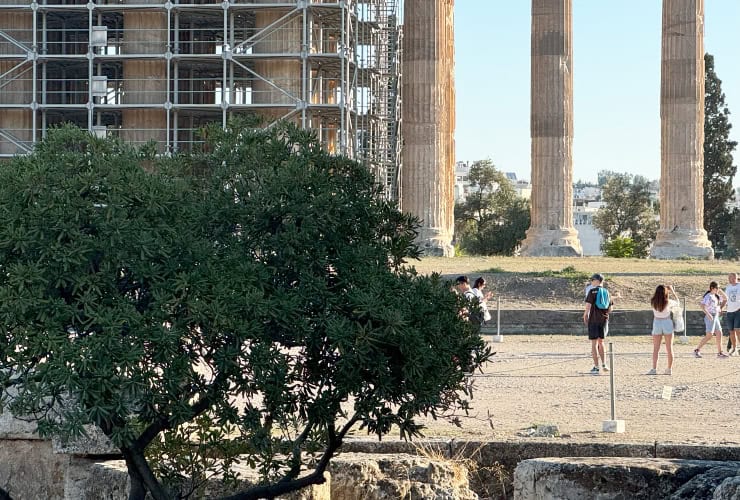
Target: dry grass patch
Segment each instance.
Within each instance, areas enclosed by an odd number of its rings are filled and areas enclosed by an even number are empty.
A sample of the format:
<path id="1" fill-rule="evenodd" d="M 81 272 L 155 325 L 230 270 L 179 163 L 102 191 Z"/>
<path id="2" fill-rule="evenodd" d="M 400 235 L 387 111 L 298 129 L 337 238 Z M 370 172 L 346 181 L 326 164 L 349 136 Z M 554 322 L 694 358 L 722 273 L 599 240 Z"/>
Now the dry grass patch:
<path id="1" fill-rule="evenodd" d="M 615 275 L 645 274 L 650 275 L 696 275 L 703 276 L 726 275 L 729 271 L 740 269 L 738 262 L 723 261 L 628 259 L 622 259 L 603 257 L 504 257 L 498 256 L 478 257 L 457 257 L 453 258 L 429 257 L 409 263 L 424 275 L 436 272 L 443 274 L 476 274 L 502 272 L 518 273 L 551 272 L 559 272 L 566 268 L 572 267 L 576 272 L 589 273 L 598 272 Z"/>

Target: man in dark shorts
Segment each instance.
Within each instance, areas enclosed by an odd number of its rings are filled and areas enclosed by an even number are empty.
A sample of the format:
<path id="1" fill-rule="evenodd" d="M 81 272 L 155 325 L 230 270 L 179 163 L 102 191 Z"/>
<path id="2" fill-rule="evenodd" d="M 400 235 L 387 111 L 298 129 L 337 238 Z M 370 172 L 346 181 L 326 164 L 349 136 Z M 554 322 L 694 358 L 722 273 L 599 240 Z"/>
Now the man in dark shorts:
<path id="1" fill-rule="evenodd" d="M 599 357 L 601 360 L 601 370 L 607 372 L 608 370 L 605 361 L 605 353 L 603 343 L 608 331 L 608 324 L 609 314 L 613 306 L 613 302 L 610 295 L 609 307 L 605 309 L 596 308 L 596 300 L 599 289 L 604 285 L 604 277 L 600 274 L 596 273 L 591 278 L 592 287 L 588 292 L 585 299 L 585 307 L 583 320 L 588 329 L 588 337 L 591 341 L 592 355 L 594 365 L 590 372 L 595 375 L 600 374 L 599 363 Z"/>

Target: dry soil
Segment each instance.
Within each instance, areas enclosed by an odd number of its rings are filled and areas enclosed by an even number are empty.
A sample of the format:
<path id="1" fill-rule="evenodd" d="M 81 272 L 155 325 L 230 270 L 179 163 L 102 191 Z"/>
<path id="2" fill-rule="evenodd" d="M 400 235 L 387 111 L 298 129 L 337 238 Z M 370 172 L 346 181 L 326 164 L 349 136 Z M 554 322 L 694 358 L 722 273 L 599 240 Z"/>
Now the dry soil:
<path id="1" fill-rule="evenodd" d="M 589 341 L 583 335 L 541 336 L 508 336 L 503 332 L 505 341 L 490 345 L 498 352 L 481 373 L 473 375 L 475 388 L 472 414 L 462 418 L 463 428 L 430 419 L 425 420 L 427 436 L 498 440 L 523 437 L 530 427 L 539 424 L 557 424 L 561 439 L 592 441 L 704 443 L 740 445 L 740 357 L 717 359 L 714 345 L 705 346 L 702 360 L 692 356 L 698 337 L 688 337 L 689 344 L 676 343 L 673 375 L 645 375 L 651 366 L 651 336 L 613 337 L 616 418 L 626 421 L 625 434 L 602 433 L 602 421 L 611 419 L 610 375 L 595 376 L 588 373 L 592 366 Z M 502 308 L 539 309 L 569 309 L 583 307 L 583 289 L 591 273 L 599 272 L 607 276 L 607 285 L 618 298 L 618 307 L 625 309 L 649 309 L 649 299 L 657 283 L 671 283 L 686 300 L 688 309 L 699 309 L 698 302 L 712 279 L 725 286 L 728 273 L 740 267 L 732 262 L 628 260 L 599 258 L 535 259 L 491 257 L 483 258 L 426 259 L 413 263 L 420 273 L 437 272 L 447 277 L 466 274 L 470 277 L 485 276 L 493 292 L 502 298 Z M 664 346 L 658 366 L 660 374 L 666 367 Z"/>

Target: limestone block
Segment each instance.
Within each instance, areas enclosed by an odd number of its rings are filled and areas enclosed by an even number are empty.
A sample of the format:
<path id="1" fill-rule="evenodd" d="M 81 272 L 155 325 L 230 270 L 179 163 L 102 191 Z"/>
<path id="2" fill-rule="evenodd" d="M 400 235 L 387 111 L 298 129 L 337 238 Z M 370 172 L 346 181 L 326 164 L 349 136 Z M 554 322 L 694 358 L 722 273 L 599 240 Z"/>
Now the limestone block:
<path id="1" fill-rule="evenodd" d="M 723 468 L 732 466 L 730 462 L 717 462 L 689 460 L 652 459 L 630 458 L 547 458 L 522 461 L 516 468 L 514 474 L 514 500 L 569 500 L 575 498 L 629 498 L 635 500 L 661 498 L 668 498 L 694 478 L 718 467 Z M 700 495 L 680 498 L 712 498 Z"/>
<path id="2" fill-rule="evenodd" d="M 422 498 L 430 500 L 471 500 L 479 498 L 469 487 L 468 471 L 459 463 L 443 459 L 420 457 L 402 454 L 398 455 L 352 454 L 341 455 L 333 460 L 330 466 L 331 478 L 331 499 L 336 500 L 416 498 Z"/>
<path id="3" fill-rule="evenodd" d="M 690 459 L 712 461 L 735 461 L 740 462 L 740 447 L 733 445 L 709 445 L 687 444 L 665 443 L 657 443 L 655 447 L 655 452 L 657 457 L 684 459 Z"/>
<path id="4" fill-rule="evenodd" d="M 731 477 L 726 479 L 715 489 L 713 499 L 716 500 L 736 500 L 740 498 L 740 474 L 739 476 Z"/>
<path id="5" fill-rule="evenodd" d="M 124 460 L 93 461 L 88 459 L 77 459 L 69 468 L 65 477 L 65 500 L 126 500 L 129 490 L 129 478 Z M 236 466 L 239 482 L 236 488 L 230 485 L 226 485 L 220 478 L 216 477 L 209 479 L 203 494 L 204 498 L 216 498 L 232 494 L 257 483 L 259 479 L 256 471 L 245 466 Z M 304 488 L 295 492 L 278 497 L 281 500 L 330 500 L 330 481 L 327 473 L 325 483 Z"/>
<path id="6" fill-rule="evenodd" d="M 16 418 L 7 410 L 0 413 L 0 439 L 41 439 L 36 430 L 36 425 L 37 424 Z"/>
<path id="7" fill-rule="evenodd" d="M 4 489 L 14 500 L 34 499 L 61 500 L 64 496 L 64 475 L 71 457 L 52 454 L 50 442 L 38 440 L 19 440 L 0 440 L 0 488 Z"/>
<path id="8" fill-rule="evenodd" d="M 728 486 L 723 489 L 728 493 L 733 490 L 732 485 L 734 482 L 736 494 L 740 489 L 740 462 L 733 466 L 722 466 L 713 468 L 701 474 L 695 476 L 676 491 L 670 498 L 677 500 L 681 499 L 712 498 L 716 499 L 715 492 L 719 486 L 723 484 L 727 481 Z M 730 496 L 727 498 L 740 498 L 737 496 Z"/>
<path id="9" fill-rule="evenodd" d="M 114 445 L 110 441 L 98 427 L 93 425 L 85 425 L 86 436 L 64 442 L 57 438 L 52 439 L 54 453 L 89 456 L 100 456 L 121 455 L 120 450 Z"/>
<path id="10" fill-rule="evenodd" d="M 451 457 L 469 457 L 475 460 L 480 466 L 488 466 L 498 463 L 508 470 L 513 471 L 522 460 L 544 457 L 632 457 L 651 458 L 655 444 L 607 443 L 588 442 L 582 443 L 576 443 L 558 438 L 544 439 L 525 438 L 520 441 L 457 441 L 452 443 Z"/>

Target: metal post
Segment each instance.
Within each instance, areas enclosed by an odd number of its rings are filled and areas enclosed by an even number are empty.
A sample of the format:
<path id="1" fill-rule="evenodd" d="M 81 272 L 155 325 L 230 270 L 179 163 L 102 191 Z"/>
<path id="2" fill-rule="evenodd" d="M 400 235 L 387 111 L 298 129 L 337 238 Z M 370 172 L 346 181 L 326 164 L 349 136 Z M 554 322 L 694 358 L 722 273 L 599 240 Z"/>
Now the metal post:
<path id="1" fill-rule="evenodd" d="M 683 301 L 683 307 L 682 311 L 684 323 L 683 342 L 683 343 L 687 344 L 688 342 L 687 332 L 688 328 L 687 318 L 686 299 L 684 296 Z"/>
<path id="2" fill-rule="evenodd" d="M 610 381 L 610 392 L 611 414 L 611 419 L 612 421 L 616 420 L 615 399 L 614 376 L 614 370 L 613 343 L 609 341 L 609 349 Z"/>
<path id="3" fill-rule="evenodd" d="M 500 326 L 501 320 L 500 322 L 501 308 L 501 299 L 500 294 L 497 298 L 497 337 L 501 338 L 500 337 L 501 333 L 500 332 Z"/>

